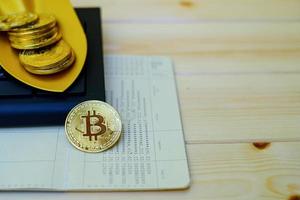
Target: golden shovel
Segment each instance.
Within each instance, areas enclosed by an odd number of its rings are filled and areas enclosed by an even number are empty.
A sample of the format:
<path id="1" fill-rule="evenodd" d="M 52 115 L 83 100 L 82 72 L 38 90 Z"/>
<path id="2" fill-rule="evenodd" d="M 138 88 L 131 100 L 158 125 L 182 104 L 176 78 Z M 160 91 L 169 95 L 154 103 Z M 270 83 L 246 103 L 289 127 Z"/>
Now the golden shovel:
<path id="1" fill-rule="evenodd" d="M 53 14 L 56 18 L 58 22 L 59 28 L 63 36 L 63 39 L 71 45 L 76 55 L 76 60 L 72 67 L 69 69 L 60 73 L 51 75 L 35 75 L 27 72 L 19 62 L 18 56 L 18 52 L 11 47 L 6 33 L 0 33 L 0 64 L 2 68 L 15 78 L 24 83 L 36 88 L 48 91 L 57 92 L 63 92 L 75 81 L 83 68 L 87 52 L 87 43 L 85 34 L 78 18 L 69 0 L 0 0 L 0 15 L 4 15 L 24 11 L 30 11 L 38 14 L 41 13 L 46 13 Z"/>

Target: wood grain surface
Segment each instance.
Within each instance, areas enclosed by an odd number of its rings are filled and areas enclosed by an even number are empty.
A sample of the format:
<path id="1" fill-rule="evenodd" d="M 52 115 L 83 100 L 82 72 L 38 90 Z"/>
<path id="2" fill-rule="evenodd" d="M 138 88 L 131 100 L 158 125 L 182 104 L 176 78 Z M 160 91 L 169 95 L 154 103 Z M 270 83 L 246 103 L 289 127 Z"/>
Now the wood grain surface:
<path id="1" fill-rule="evenodd" d="M 170 56 L 174 62 L 179 97 L 187 147 L 192 183 L 190 189 L 179 191 L 141 192 L 47 193 L 2 193 L 0 199 L 42 199 L 71 200 L 121 199 L 125 200 L 146 199 L 227 200 L 300 200 L 300 0 L 163 0 L 71 0 L 75 7 L 102 7 L 103 14 L 104 49 L 106 54 L 151 55 Z"/>

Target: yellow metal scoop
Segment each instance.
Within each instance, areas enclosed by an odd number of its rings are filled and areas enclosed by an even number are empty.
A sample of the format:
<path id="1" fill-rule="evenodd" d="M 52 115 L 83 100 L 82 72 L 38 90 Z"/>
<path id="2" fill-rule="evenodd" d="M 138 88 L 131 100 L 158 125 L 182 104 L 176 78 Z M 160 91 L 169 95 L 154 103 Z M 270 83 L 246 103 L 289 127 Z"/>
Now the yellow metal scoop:
<path id="1" fill-rule="evenodd" d="M 0 64 L 4 70 L 20 81 L 33 87 L 48 91 L 59 92 L 65 91 L 74 81 L 80 73 L 83 67 L 86 58 L 87 50 L 87 43 L 85 34 L 78 18 L 69 0 L 0 0 L 0 15 L 4 15 L 24 11 L 29 11 L 37 13 L 46 13 L 53 14 L 56 18 L 64 40 L 68 42 L 72 47 L 76 55 L 76 61 L 71 68 L 60 73 L 46 76 L 34 75 L 28 72 L 20 65 L 17 51 L 11 48 L 7 35 L 4 33 L 0 33 Z"/>

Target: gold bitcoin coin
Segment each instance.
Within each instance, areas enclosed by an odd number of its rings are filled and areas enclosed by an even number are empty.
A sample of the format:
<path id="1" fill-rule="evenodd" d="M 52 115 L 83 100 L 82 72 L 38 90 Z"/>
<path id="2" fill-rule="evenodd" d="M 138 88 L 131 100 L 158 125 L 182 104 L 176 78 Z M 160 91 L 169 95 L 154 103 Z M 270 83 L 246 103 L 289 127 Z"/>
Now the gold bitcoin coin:
<path id="1" fill-rule="evenodd" d="M 16 49 L 23 50 L 36 49 L 48 46 L 55 43 L 60 40 L 62 36 L 60 32 L 56 32 L 55 34 L 51 35 L 47 35 L 47 37 L 39 38 L 35 39 L 25 42 L 15 41 L 11 41 L 11 46 Z"/>
<path id="2" fill-rule="evenodd" d="M 53 67 L 45 68 L 37 68 L 30 66 L 27 65 L 23 65 L 25 69 L 29 72 L 33 74 L 42 75 L 48 75 L 52 74 L 57 73 L 64 70 L 68 68 L 73 64 L 75 60 L 75 56 L 72 50 L 71 56 L 67 59 L 63 60 L 62 62 L 52 66 Z"/>
<path id="3" fill-rule="evenodd" d="M 62 67 L 66 65 L 69 65 L 73 63 L 75 59 L 75 55 L 72 49 L 71 50 L 70 54 L 66 57 L 62 59 L 62 60 L 55 63 L 49 65 L 39 66 L 34 66 L 25 64 L 21 62 L 21 63 L 23 66 L 31 68 L 33 70 L 49 70 L 54 69 L 58 67 Z"/>
<path id="4" fill-rule="evenodd" d="M 19 53 L 19 59 L 21 63 L 27 71 L 34 74 L 45 75 L 57 73 L 66 69 L 70 67 L 74 63 L 75 59 L 75 55 L 72 49 L 65 41 L 61 40 L 57 44 L 40 49 L 32 50 L 24 50 Z"/>
<path id="5" fill-rule="evenodd" d="M 14 43 L 23 43 L 25 42 L 30 43 L 34 43 L 32 42 L 43 38 L 49 38 L 47 37 L 52 36 L 58 32 L 58 28 L 56 27 L 54 27 L 43 33 L 42 31 L 40 34 L 25 35 L 21 36 L 17 36 L 9 35 L 9 40 Z"/>
<path id="6" fill-rule="evenodd" d="M 44 27 L 39 28 L 25 31 L 18 31 L 20 32 L 16 31 L 20 29 L 16 29 L 15 28 L 16 32 L 12 31 L 12 30 L 8 32 L 9 37 L 10 36 L 19 37 L 28 37 L 36 35 L 39 35 L 47 32 L 54 27 L 56 27 L 56 22 L 54 23 L 52 23 Z"/>
<path id="7" fill-rule="evenodd" d="M 66 119 L 65 124 L 65 132 L 68 139 L 70 143 L 78 149 L 85 152 L 100 152 L 108 149 L 115 145 L 119 139 L 121 135 L 122 125 L 120 117 L 117 111 L 113 107 L 106 103 L 101 101 L 91 100 L 80 103 L 74 107 L 69 113 Z"/>
<path id="8" fill-rule="evenodd" d="M 19 57 L 20 61 L 22 64 L 27 65 L 38 68 L 44 68 L 52 65 L 56 65 L 57 64 L 63 60 L 71 54 L 71 48 L 64 40 L 60 40 L 59 42 L 54 45 L 40 49 L 32 50 L 24 50 L 19 53 Z"/>
<path id="9" fill-rule="evenodd" d="M 23 13 L 18 13 L 5 16 L 2 16 L 0 19 L 0 31 L 8 31 L 14 28 L 15 28 L 28 25 L 29 24 L 36 22 L 38 19 L 38 15 L 33 13 L 27 12 L 21 12 Z"/>
<path id="10" fill-rule="evenodd" d="M 24 27 L 21 27 L 10 30 L 9 35 L 20 35 L 33 34 L 37 33 L 41 30 L 48 29 L 56 25 L 56 20 L 54 16 L 52 15 L 45 14 L 41 14 L 40 16 L 39 14 L 39 18 L 37 22 L 37 23 L 32 24 Z"/>

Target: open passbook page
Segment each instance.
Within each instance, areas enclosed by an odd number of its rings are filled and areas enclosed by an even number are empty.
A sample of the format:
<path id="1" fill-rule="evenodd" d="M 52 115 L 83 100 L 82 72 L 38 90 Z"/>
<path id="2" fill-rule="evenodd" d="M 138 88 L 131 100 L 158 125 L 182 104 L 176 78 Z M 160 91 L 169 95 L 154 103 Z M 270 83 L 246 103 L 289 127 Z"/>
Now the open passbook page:
<path id="1" fill-rule="evenodd" d="M 121 115 L 123 132 L 119 142 L 113 148 L 101 153 L 84 153 L 74 148 L 68 141 L 64 132 L 64 127 L 40 127 L 0 128 L 0 189 L 5 190 L 115 190 L 151 190 L 187 188 L 190 181 L 183 132 L 181 122 L 172 63 L 169 59 L 161 57 L 117 56 L 107 56 L 105 60 L 105 70 L 106 96 L 107 102 L 115 107 Z"/>

